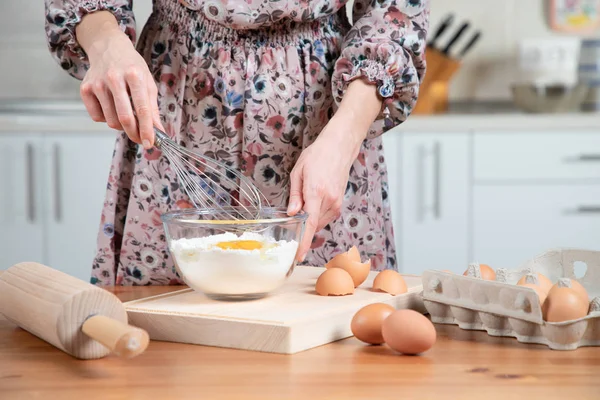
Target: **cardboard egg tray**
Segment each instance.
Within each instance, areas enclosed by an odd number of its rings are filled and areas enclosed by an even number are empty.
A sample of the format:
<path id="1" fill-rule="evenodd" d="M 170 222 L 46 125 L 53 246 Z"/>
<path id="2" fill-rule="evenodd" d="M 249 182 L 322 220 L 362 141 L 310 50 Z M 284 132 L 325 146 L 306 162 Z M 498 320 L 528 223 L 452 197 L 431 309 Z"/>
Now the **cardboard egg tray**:
<path id="1" fill-rule="evenodd" d="M 573 350 L 583 346 L 600 346 L 600 285 L 600 251 L 573 249 L 553 249 L 535 257 L 516 269 L 496 268 L 496 281 L 491 281 L 429 269 L 423 273 L 423 298 L 424 304 L 434 323 L 457 324 L 460 328 L 468 330 L 485 330 L 490 336 L 501 336 L 514 337 L 520 342 L 527 343 L 544 344 L 555 350 Z M 556 323 L 543 321 L 541 306 L 534 290 L 529 288 L 515 285 L 523 275 L 531 272 L 539 272 L 555 283 L 561 278 L 577 279 L 587 290 L 590 298 L 590 311 L 587 316 L 580 319 Z M 587 267 L 584 277 L 576 278 L 573 264 L 578 261 L 585 263 Z"/>

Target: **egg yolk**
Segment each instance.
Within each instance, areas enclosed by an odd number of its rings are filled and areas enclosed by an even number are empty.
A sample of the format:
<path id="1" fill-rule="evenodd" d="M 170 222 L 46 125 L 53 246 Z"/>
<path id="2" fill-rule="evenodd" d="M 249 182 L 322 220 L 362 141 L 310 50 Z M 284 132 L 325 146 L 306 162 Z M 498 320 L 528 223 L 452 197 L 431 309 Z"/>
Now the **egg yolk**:
<path id="1" fill-rule="evenodd" d="M 254 240 L 235 240 L 237 241 L 220 242 L 215 245 L 221 249 L 228 250 L 257 250 L 262 248 L 263 246 L 262 242 Z"/>

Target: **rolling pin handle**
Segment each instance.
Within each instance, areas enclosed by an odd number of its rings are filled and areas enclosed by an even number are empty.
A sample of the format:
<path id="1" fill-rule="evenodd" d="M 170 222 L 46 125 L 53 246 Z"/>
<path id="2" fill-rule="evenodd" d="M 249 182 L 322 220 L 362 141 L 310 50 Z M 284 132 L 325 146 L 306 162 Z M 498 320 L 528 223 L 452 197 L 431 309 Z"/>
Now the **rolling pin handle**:
<path id="1" fill-rule="evenodd" d="M 144 352 L 149 343 L 149 335 L 145 330 L 132 326 L 102 315 L 90 315 L 83 324 L 82 331 L 88 336 L 105 346 L 118 356 L 129 358 L 134 357 Z"/>

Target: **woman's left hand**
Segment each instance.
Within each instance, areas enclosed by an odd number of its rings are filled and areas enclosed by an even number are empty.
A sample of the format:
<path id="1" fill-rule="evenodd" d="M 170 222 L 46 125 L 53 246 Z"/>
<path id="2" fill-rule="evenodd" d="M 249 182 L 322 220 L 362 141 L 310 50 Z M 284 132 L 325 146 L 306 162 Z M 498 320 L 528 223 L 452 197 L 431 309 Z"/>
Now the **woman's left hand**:
<path id="1" fill-rule="evenodd" d="M 339 217 L 351 167 L 358 154 L 370 126 L 380 111 L 382 104 L 378 97 L 375 85 L 369 83 L 361 79 L 356 79 L 349 84 L 338 110 L 314 142 L 302 152 L 291 173 L 291 187 L 288 214 L 294 215 L 303 209 L 308 215 L 305 232 L 297 253 L 297 261 L 303 261 L 311 246 L 314 234 Z"/>
<path id="2" fill-rule="evenodd" d="M 351 167 L 359 152 L 361 144 L 367 133 L 357 130 L 350 119 L 342 120 L 341 115 L 331 119 L 314 143 L 305 149 L 301 154 L 291 173 L 291 187 L 288 214 L 293 215 L 303 209 L 308 215 L 305 232 L 297 253 L 297 261 L 303 261 L 311 245 L 314 234 L 339 217 Z"/>

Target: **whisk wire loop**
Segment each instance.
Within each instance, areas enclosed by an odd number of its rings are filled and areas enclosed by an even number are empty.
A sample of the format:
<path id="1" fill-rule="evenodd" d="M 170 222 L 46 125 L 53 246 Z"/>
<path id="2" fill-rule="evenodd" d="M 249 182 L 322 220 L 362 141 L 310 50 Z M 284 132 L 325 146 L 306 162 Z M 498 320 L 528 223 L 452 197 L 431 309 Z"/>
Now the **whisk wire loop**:
<path id="1" fill-rule="evenodd" d="M 155 147 L 161 150 L 176 174 L 181 185 L 196 208 L 216 209 L 222 212 L 224 216 L 233 220 L 255 218 L 260 214 L 260 210 L 264 207 L 269 207 L 269 202 L 265 195 L 258 189 L 248 177 L 244 176 L 241 172 L 222 162 L 193 152 L 171 140 L 165 133 L 155 127 Z M 244 210 L 246 217 L 240 217 L 239 213 L 230 212 L 228 207 L 236 206 Z M 249 203 L 244 204 L 243 198 Z"/>

